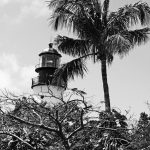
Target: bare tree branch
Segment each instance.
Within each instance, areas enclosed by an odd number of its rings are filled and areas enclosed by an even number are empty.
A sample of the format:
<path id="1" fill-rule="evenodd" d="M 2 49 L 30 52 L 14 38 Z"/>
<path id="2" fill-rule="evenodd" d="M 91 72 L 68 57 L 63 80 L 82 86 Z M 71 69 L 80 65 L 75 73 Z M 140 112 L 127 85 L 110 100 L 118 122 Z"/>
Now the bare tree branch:
<path id="1" fill-rule="evenodd" d="M 84 112 L 85 111 L 81 110 L 80 121 L 80 127 L 78 128 L 69 135 L 67 139 L 69 139 L 76 134 L 76 133 L 80 131 L 84 128 L 83 119 Z"/>
<path id="2" fill-rule="evenodd" d="M 35 150 L 35 148 L 33 147 L 27 142 L 22 139 L 16 135 L 9 132 L 1 131 L 0 130 L 0 134 L 5 134 L 16 138 L 23 143 L 29 147 L 33 150 Z"/>
<path id="3" fill-rule="evenodd" d="M 142 150 L 148 150 L 150 147 L 150 145 L 145 148 L 140 149 Z"/>
<path id="4" fill-rule="evenodd" d="M 77 105 L 75 104 L 70 110 L 69 112 L 65 114 L 65 115 L 61 120 L 60 122 L 62 123 L 66 118 L 73 110 Z"/>
<path id="5" fill-rule="evenodd" d="M 27 125 L 34 126 L 32 127 L 36 127 L 49 131 L 54 132 L 58 134 L 59 131 L 57 129 L 48 127 L 42 124 L 35 124 L 24 120 L 18 117 L 14 116 L 10 114 L 7 115 L 7 116 L 16 120 L 21 123 L 23 123 Z"/>
<path id="6" fill-rule="evenodd" d="M 41 126 L 43 124 L 42 117 L 34 110 L 31 111 L 39 118 L 39 119 Z"/>

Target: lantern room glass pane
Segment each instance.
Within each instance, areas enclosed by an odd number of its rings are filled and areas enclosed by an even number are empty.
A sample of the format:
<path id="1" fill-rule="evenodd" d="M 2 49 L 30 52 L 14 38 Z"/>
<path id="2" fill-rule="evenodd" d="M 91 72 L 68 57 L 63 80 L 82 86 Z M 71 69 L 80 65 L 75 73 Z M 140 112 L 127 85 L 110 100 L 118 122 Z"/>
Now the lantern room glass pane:
<path id="1" fill-rule="evenodd" d="M 60 61 L 60 57 L 56 55 L 50 54 L 47 54 L 40 56 L 40 58 L 39 62 L 41 67 L 55 67 L 55 68 L 59 67 Z"/>
<path id="2" fill-rule="evenodd" d="M 42 57 L 41 55 L 41 59 L 40 57 L 42 63 L 41 66 L 44 67 L 46 63 L 46 58 L 44 54 Z"/>
<path id="3" fill-rule="evenodd" d="M 55 67 L 55 60 L 53 55 L 46 55 L 46 67 Z"/>

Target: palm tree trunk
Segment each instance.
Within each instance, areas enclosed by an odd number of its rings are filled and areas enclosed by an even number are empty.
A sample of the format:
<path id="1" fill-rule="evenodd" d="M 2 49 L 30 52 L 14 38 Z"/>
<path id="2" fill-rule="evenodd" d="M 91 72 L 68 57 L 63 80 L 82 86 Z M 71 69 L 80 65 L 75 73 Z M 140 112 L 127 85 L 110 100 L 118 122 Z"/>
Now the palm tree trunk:
<path id="1" fill-rule="evenodd" d="M 110 101 L 109 93 L 109 89 L 107 79 L 107 71 L 106 60 L 101 60 L 101 69 L 102 77 L 103 87 L 104 93 L 105 107 L 105 111 L 107 112 L 111 112 Z"/>

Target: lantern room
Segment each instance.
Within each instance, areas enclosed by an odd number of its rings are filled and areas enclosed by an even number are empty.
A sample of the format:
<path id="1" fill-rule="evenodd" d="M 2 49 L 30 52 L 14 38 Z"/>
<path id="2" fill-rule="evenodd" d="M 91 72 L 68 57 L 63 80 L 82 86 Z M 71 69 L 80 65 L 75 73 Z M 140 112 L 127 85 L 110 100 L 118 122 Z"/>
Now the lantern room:
<path id="1" fill-rule="evenodd" d="M 57 52 L 58 51 L 53 48 L 53 44 L 51 42 L 49 45 L 49 48 L 44 50 L 44 51 L 39 54 L 39 58 L 40 56 L 39 61 L 39 66 L 38 64 L 37 68 L 40 67 L 49 67 L 58 68 L 60 64 L 60 59 L 61 55 Z"/>

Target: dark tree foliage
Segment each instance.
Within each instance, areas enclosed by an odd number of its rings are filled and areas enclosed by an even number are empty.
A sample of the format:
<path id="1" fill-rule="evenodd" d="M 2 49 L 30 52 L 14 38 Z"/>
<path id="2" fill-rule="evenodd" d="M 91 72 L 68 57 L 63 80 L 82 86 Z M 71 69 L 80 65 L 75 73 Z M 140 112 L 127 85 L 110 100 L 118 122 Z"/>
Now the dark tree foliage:
<path id="1" fill-rule="evenodd" d="M 6 98 L 2 97 L 4 101 L 5 100 L 12 100 L 15 105 L 14 110 L 9 112 L 4 112 L 1 110 L 3 118 L 1 122 L 1 130 L 0 135 L 5 134 L 11 136 L 11 138 L 7 136 L 5 142 L 6 140 L 8 150 L 13 149 L 19 150 L 24 149 L 34 149 L 38 150 L 57 149 L 63 149 L 67 150 L 74 146 L 74 138 L 78 133 L 84 129 L 84 117 L 90 108 L 84 100 L 84 96 L 85 92 L 77 89 L 71 89 L 72 93 L 66 101 L 63 100 L 63 96 L 61 100 L 60 98 L 60 103 L 50 106 L 49 107 L 48 102 L 44 101 L 38 102 L 35 100 L 33 96 L 25 97 L 14 97 L 14 98 L 7 96 Z M 75 95 L 77 99 L 72 99 L 70 98 Z M 19 140 L 20 137 L 23 141 Z M 51 94 L 50 98 L 53 96 Z M 4 141 L 3 144 L 4 146 Z"/>
<path id="2" fill-rule="evenodd" d="M 1 122 L 1 126 L 0 135 L 1 145 L 0 149 L 15 150 L 79 150 L 96 150 L 103 149 L 108 150 L 112 149 L 118 150 L 122 147 L 126 147 L 130 142 L 127 138 L 129 134 L 127 128 L 126 117 L 117 111 L 113 109 L 111 113 L 103 111 L 94 110 L 92 106 L 88 105 L 84 98 L 85 92 L 79 90 L 75 88 L 70 91 L 77 94 L 78 98 L 76 99 L 71 99 L 65 102 L 62 97 L 62 102 L 57 104 L 50 107 L 45 101 L 37 102 L 32 96 L 28 97 L 21 97 L 15 98 L 15 109 L 10 112 L 3 112 Z M 95 116 L 90 116 L 91 112 L 95 112 L 100 115 L 95 120 Z M 1 134 L 2 132 L 7 134 Z"/>
<path id="3" fill-rule="evenodd" d="M 129 147 L 128 146 L 128 150 L 149 150 L 150 148 L 150 116 L 144 112 L 143 111 L 140 115 L 140 117 L 136 126 L 134 130 L 133 131 L 132 136 L 131 134 L 132 141 Z"/>
<path id="4" fill-rule="evenodd" d="M 99 115 L 99 120 L 93 120 L 89 121 L 88 126 L 88 130 L 86 131 L 88 135 L 87 134 L 86 143 L 88 143 L 83 146 L 88 145 L 87 150 L 89 149 L 100 150 L 98 149 L 115 150 L 119 150 L 119 148 L 124 147 L 125 147 L 130 144 L 130 141 L 128 140 L 129 134 L 127 128 L 127 122 L 126 124 L 127 119 L 125 116 L 120 114 L 120 113 L 113 109 L 111 114 L 105 112 L 100 112 Z"/>

